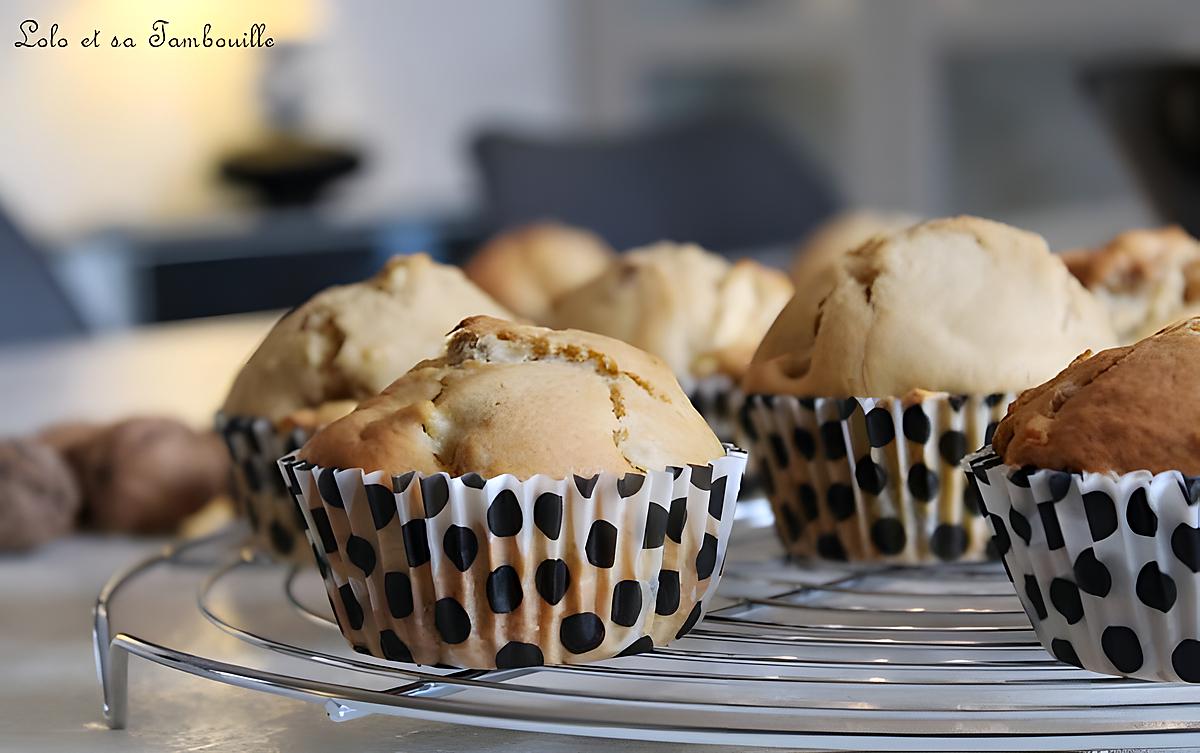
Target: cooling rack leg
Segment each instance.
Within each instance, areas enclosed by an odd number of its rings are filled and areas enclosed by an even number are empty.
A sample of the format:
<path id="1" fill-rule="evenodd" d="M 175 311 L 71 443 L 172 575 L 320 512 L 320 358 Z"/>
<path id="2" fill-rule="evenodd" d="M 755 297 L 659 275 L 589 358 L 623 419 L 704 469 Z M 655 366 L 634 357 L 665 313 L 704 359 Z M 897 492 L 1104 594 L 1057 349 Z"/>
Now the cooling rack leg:
<path id="1" fill-rule="evenodd" d="M 126 725 L 127 703 L 128 650 L 111 642 L 107 648 L 107 660 L 102 666 L 101 681 L 103 697 L 103 709 L 107 726 L 113 730 L 124 729 Z"/>

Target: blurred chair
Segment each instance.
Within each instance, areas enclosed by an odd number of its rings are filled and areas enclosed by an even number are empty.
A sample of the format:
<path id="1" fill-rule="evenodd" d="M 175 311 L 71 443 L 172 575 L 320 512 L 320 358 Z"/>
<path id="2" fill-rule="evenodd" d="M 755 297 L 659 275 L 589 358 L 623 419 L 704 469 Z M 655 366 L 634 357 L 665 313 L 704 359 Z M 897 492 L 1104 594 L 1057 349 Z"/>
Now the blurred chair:
<path id="1" fill-rule="evenodd" d="M 549 217 L 595 230 L 620 249 L 664 239 L 696 242 L 715 251 L 747 250 L 791 242 L 803 236 L 815 223 L 832 213 L 840 204 L 824 174 L 792 146 L 763 125 L 740 120 L 723 119 L 702 121 L 621 137 L 570 137 L 545 139 L 495 132 L 481 134 L 474 146 L 486 191 L 486 219 L 491 230 Z"/>
<path id="2" fill-rule="evenodd" d="M 52 274 L 43 255 L 17 228 L 4 211 L 0 208 L 0 344 L 79 334 L 85 331 L 82 319 Z"/>
<path id="3" fill-rule="evenodd" d="M 1111 63 L 1085 72 L 1082 79 L 1085 89 L 1093 99 L 1137 178 L 1157 211 L 1165 220 L 1181 224 L 1193 235 L 1200 235 L 1200 65 L 1191 62 L 1153 63 Z"/>

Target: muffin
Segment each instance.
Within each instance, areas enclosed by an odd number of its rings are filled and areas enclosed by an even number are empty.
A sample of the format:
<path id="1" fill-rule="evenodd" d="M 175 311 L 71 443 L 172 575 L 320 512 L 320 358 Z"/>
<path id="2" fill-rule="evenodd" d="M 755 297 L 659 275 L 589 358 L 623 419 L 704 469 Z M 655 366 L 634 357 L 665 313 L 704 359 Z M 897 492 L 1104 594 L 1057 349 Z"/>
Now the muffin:
<path id="1" fill-rule="evenodd" d="M 387 659 L 478 668 L 584 662 L 647 649 L 684 635 L 696 624 L 719 579 L 745 455 L 723 447 L 692 406 L 663 362 L 624 343 L 586 332 L 552 330 L 473 316 L 452 332 L 443 356 L 419 364 L 377 396 L 321 430 L 281 466 L 301 504 L 339 625 L 354 649 Z"/>
<path id="2" fill-rule="evenodd" d="M 830 279 L 825 270 L 830 269 L 843 254 L 853 250 L 877 235 L 884 235 L 907 228 L 920 222 L 920 218 L 903 212 L 886 212 L 871 210 L 854 210 L 838 214 L 822 223 L 801 242 L 797 248 L 791 271 L 791 276 L 798 289 L 821 278 Z M 822 293 L 816 296 L 818 300 L 823 297 Z"/>
<path id="3" fill-rule="evenodd" d="M 307 561 L 301 530 L 303 521 L 274 467 L 278 458 L 302 445 L 315 428 L 350 412 L 359 401 L 375 395 L 417 362 L 439 353 L 446 333 L 465 317 L 477 314 L 508 316 L 507 312 L 454 267 L 435 263 L 425 254 L 393 257 L 377 275 L 363 282 L 328 288 L 284 316 L 273 328 L 236 377 L 217 420 L 234 462 L 236 493 L 262 548 L 279 557 Z"/>
<path id="4" fill-rule="evenodd" d="M 1200 242 L 1177 225 L 1162 228 L 1129 230 L 1118 235 L 1102 248 L 1069 251 L 1061 255 L 1070 270 L 1107 308 L 1121 342 L 1126 343 L 1137 341 L 1183 318 L 1200 312 Z"/>
<path id="5" fill-rule="evenodd" d="M 832 289 L 812 313 L 793 299 L 764 338 L 742 383 L 748 396 L 744 419 L 754 450 L 763 466 L 779 532 L 790 554 L 837 559 L 918 562 L 983 558 L 989 535 L 972 492 L 957 469 L 967 451 L 986 444 L 1013 393 L 1045 379 L 1082 350 L 1110 345 L 1116 340 L 1102 307 L 1083 289 L 1037 235 L 983 219 L 962 217 L 930 221 L 868 242 L 837 262 Z"/>
<path id="6" fill-rule="evenodd" d="M 1021 394 L 997 429 L 992 444 L 966 461 L 1009 575 L 1043 645 L 1060 660 L 1098 672 L 1154 680 L 1200 682 L 1200 625 L 1196 573 L 1200 571 L 1200 438 L 1195 429 L 1200 413 L 1200 318 L 1191 318 L 1132 345 L 1081 356 L 1054 378 Z"/>
<path id="7" fill-rule="evenodd" d="M 563 294 L 597 277 L 610 264 L 614 251 L 606 242 L 594 233 L 559 223 L 539 222 L 512 229 L 495 236 L 479 249 L 464 267 L 467 277 L 516 315 L 535 322 L 545 322 L 553 302 Z"/>
<path id="8" fill-rule="evenodd" d="M 625 253 L 596 279 L 558 300 L 551 315 L 557 326 L 587 330 L 623 340 L 662 358 L 688 390 L 704 415 L 723 438 L 732 439 L 737 396 L 730 393 L 743 374 L 763 334 L 794 292 L 785 274 L 747 259 L 732 263 L 695 245 L 664 242 Z"/>

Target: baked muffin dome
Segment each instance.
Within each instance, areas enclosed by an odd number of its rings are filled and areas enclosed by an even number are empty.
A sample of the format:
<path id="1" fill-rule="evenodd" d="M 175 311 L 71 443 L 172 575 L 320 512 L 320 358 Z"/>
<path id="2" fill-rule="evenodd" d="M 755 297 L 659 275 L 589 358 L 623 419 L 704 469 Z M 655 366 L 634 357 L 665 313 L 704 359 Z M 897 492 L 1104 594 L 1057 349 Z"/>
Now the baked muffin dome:
<path id="1" fill-rule="evenodd" d="M 500 305 L 469 281 L 458 268 L 436 263 L 426 254 L 393 257 L 379 273 L 363 282 L 326 289 L 279 320 L 239 373 L 222 409 L 226 415 L 261 416 L 277 421 L 324 421 L 345 414 L 360 400 L 376 394 L 417 362 L 439 353 L 446 333 L 465 317 L 480 314 L 510 317 Z"/>
<path id="2" fill-rule="evenodd" d="M 443 356 L 420 363 L 374 398 L 361 403 L 355 411 L 318 431 L 298 453 L 301 458 L 321 466 L 430 474 L 443 471 L 455 476 L 475 472 L 488 477 L 508 473 L 523 479 L 539 473 L 562 479 L 572 474 L 641 472 L 686 464 L 705 464 L 724 454 L 723 447 L 687 399 L 671 372 L 660 360 L 620 341 L 589 333 L 514 324 L 488 317 L 471 317 L 452 332 Z"/>
<path id="3" fill-rule="evenodd" d="M 1162 228 L 1129 230 L 1118 235 L 1102 248 L 1063 252 L 1062 257 L 1070 270 L 1107 308 L 1121 343 L 1133 342 L 1183 318 L 1200 312 L 1200 242 L 1177 225 Z"/>
<path id="4" fill-rule="evenodd" d="M 495 236 L 476 252 L 464 268 L 469 278 L 517 316 L 536 321 L 544 321 L 554 299 L 600 275 L 611 261 L 614 251 L 601 237 L 589 231 L 555 222 L 539 222 L 515 228 Z"/>
<path id="5" fill-rule="evenodd" d="M 1012 405 L 993 436 L 993 447 L 1008 464 L 1071 471 L 1090 471 L 1123 473 L 1139 470 L 1157 472 L 1175 469 L 1194 476 L 1200 473 L 1200 403 L 1195 399 L 1200 393 L 1200 317 L 1193 317 L 1132 345 L 1084 354 L 1051 380 L 1023 393 Z"/>
<path id="6" fill-rule="evenodd" d="M 827 276 L 827 272 L 843 254 L 853 250 L 877 235 L 885 235 L 920 223 L 919 217 L 901 212 L 888 212 L 869 210 L 853 210 L 838 214 L 822 223 L 799 244 L 790 274 L 798 289 Z M 818 300 L 824 297 L 824 292 L 817 296 Z"/>
<path id="7" fill-rule="evenodd" d="M 556 302 L 552 318 L 556 325 L 596 332 L 628 342 L 661 358 L 680 378 L 696 378 L 725 373 L 739 379 L 764 333 L 793 292 L 786 275 L 747 259 L 733 263 L 694 244 L 661 243 L 626 252 L 599 277 Z"/>
<path id="8" fill-rule="evenodd" d="M 905 395 L 914 389 L 959 394 L 984 394 L 1018 391 L 1046 379 L 1077 354 L 1090 347 L 1107 347 L 1116 341 L 1104 310 L 1048 249 L 1041 236 L 973 216 L 929 221 L 886 236 L 879 236 L 843 257 L 836 266 L 834 287 L 811 317 L 803 301 L 793 299 L 766 334 L 742 385 L 747 392 L 836 397 Z"/>

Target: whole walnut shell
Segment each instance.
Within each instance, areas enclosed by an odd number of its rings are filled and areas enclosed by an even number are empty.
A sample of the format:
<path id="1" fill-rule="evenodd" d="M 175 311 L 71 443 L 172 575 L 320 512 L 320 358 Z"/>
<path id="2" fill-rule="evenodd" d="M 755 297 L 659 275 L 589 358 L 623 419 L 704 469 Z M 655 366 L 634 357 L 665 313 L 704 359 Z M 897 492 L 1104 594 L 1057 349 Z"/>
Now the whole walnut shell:
<path id="1" fill-rule="evenodd" d="M 227 453 L 216 435 L 210 432 L 198 432 L 173 418 L 144 417 L 124 420 L 74 445 L 68 453 L 83 492 L 86 524 L 96 529 L 136 533 L 156 533 L 173 531 L 183 519 L 201 508 L 213 498 L 227 490 L 229 475 Z"/>
<path id="2" fill-rule="evenodd" d="M 73 527 L 81 505 L 80 493 L 70 468 L 60 454 L 53 447 L 22 439 L 0 439 L 0 550 L 26 550 L 40 545 L 69 532 Z"/>

